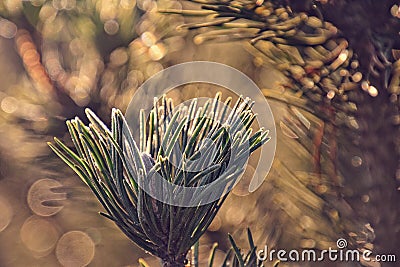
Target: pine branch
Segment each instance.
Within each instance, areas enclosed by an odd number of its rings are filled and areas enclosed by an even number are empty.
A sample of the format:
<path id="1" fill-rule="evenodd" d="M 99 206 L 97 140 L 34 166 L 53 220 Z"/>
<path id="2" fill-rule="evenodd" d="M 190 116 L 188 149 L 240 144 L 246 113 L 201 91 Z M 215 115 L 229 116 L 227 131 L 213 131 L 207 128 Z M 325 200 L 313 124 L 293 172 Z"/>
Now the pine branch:
<path id="1" fill-rule="evenodd" d="M 85 184 L 89 186 L 105 210 L 102 215 L 114 222 L 128 238 L 145 250 L 162 259 L 165 266 L 183 266 L 187 253 L 204 233 L 214 218 L 227 196 L 224 191 L 230 189 L 243 169 L 238 160 L 269 140 L 262 128 L 251 136 L 246 134 L 251 130 L 251 125 L 245 122 L 251 114 L 250 100 L 240 98 L 232 111 L 223 118 L 222 105 L 210 107 L 211 102 L 207 102 L 204 106 L 198 108 L 196 98 L 192 103 L 193 112 L 189 112 L 187 108 L 172 109 L 172 101 L 164 98 L 151 113 L 148 123 L 143 116 L 140 122 L 141 139 L 139 148 L 133 139 L 125 118 L 119 110 L 113 109 L 110 130 L 90 109 L 85 112 L 91 124 L 85 126 L 79 118 L 66 122 L 76 150 L 74 151 L 55 138 L 55 144 L 48 143 L 55 153 L 78 174 Z M 219 194 L 217 200 L 192 207 L 182 207 L 165 203 L 151 196 L 151 192 L 169 194 L 169 198 L 175 198 L 174 192 L 170 192 L 159 186 L 157 179 L 163 179 L 175 185 L 184 185 L 190 187 L 197 187 L 206 185 L 217 180 L 222 180 L 224 190 L 217 190 L 213 186 L 214 194 Z M 191 159 L 198 159 L 202 155 L 214 154 L 208 168 L 190 169 Z M 213 144 L 203 142 L 205 138 L 221 145 L 212 153 L 208 152 Z M 208 190 L 200 191 L 197 195 L 189 196 L 193 199 L 209 195 Z M 208 164 L 203 160 L 197 160 L 194 164 Z M 248 150 L 242 148 L 247 141 L 249 146 Z M 220 101 L 220 93 L 212 102 Z M 186 198 L 178 200 L 187 202 Z M 178 159 L 177 163 L 170 159 Z M 228 164 L 231 159 L 234 164 Z M 231 153 L 235 155 L 233 159 Z"/>

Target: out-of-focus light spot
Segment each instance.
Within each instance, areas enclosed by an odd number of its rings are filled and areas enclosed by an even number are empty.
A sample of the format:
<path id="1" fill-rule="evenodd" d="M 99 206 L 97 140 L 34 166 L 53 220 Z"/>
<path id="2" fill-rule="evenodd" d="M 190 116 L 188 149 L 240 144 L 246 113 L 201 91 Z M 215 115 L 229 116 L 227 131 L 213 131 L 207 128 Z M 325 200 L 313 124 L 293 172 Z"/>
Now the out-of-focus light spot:
<path id="1" fill-rule="evenodd" d="M 359 129 L 359 126 L 355 118 L 353 117 L 349 119 L 349 122 L 350 126 L 354 128 L 355 129 Z"/>
<path id="2" fill-rule="evenodd" d="M 345 50 L 341 52 L 339 56 L 340 57 L 338 57 L 341 62 L 345 62 L 347 60 L 348 56 L 348 50 Z"/>
<path id="3" fill-rule="evenodd" d="M 16 44 L 18 48 L 19 50 L 20 48 L 20 46 L 24 43 L 30 41 L 30 37 L 27 31 L 25 30 L 18 30 L 17 33 L 16 40 Z"/>
<path id="4" fill-rule="evenodd" d="M 368 81 L 363 81 L 361 84 L 361 88 L 365 91 L 367 91 L 368 90 L 370 86 Z"/>
<path id="5" fill-rule="evenodd" d="M 52 0 L 52 4 L 55 9 L 60 10 L 64 9 L 66 4 L 66 1 L 64 0 Z"/>
<path id="6" fill-rule="evenodd" d="M 136 4 L 136 0 L 121 0 L 120 2 L 120 6 L 125 9 L 132 9 L 134 8 Z"/>
<path id="7" fill-rule="evenodd" d="M 351 162 L 352 166 L 357 167 L 361 166 L 362 165 L 362 161 L 361 157 L 357 156 L 353 156 L 351 160 Z"/>
<path id="8" fill-rule="evenodd" d="M 314 81 L 308 78 L 303 78 L 302 77 L 301 82 L 305 88 L 310 89 L 312 89 L 315 85 Z"/>
<path id="9" fill-rule="evenodd" d="M 149 50 L 149 54 L 151 59 L 155 61 L 157 61 L 161 59 L 165 56 L 166 52 L 166 48 L 165 47 L 162 43 L 157 43 L 159 44 L 153 45 L 151 46 Z"/>
<path id="10" fill-rule="evenodd" d="M 330 90 L 327 94 L 327 98 L 330 100 L 334 98 L 335 94 L 336 93 L 332 90 Z"/>
<path id="11" fill-rule="evenodd" d="M 12 207 L 10 205 L 5 199 L 1 198 L 0 199 L 0 232 L 2 232 L 10 223 L 12 219 L 13 213 Z"/>
<path id="12" fill-rule="evenodd" d="M 76 104 L 80 106 L 84 106 L 88 104 L 90 100 L 89 93 L 90 89 L 81 86 L 82 82 L 79 78 L 75 77 L 71 77 L 67 83 L 68 86 L 70 86 L 69 90 L 72 98 Z M 72 88 L 70 87 L 75 86 Z"/>
<path id="13" fill-rule="evenodd" d="M 264 0 L 256 0 L 256 5 L 261 6 L 264 2 Z"/>
<path id="14" fill-rule="evenodd" d="M 40 20 L 43 22 L 49 23 L 50 22 L 54 19 L 57 14 L 57 9 L 54 8 L 53 5 L 45 5 L 40 9 L 39 16 Z"/>
<path id="15" fill-rule="evenodd" d="M 395 17 L 400 18 L 400 8 L 399 6 L 395 4 L 395 5 L 392 6 L 390 10 L 392 16 Z"/>
<path id="16" fill-rule="evenodd" d="M 356 82 L 357 83 L 361 81 L 363 76 L 361 72 L 357 72 L 353 74 L 352 77 L 353 82 Z"/>
<path id="17" fill-rule="evenodd" d="M 356 60 L 355 60 L 351 62 L 351 68 L 355 69 L 359 67 L 359 62 Z"/>
<path id="18" fill-rule="evenodd" d="M 128 55 L 125 49 L 123 48 L 119 48 L 115 50 L 110 54 L 110 63 L 114 66 L 120 66 L 124 64 L 128 61 Z"/>
<path id="19" fill-rule="evenodd" d="M 137 88 L 136 87 L 143 83 L 144 79 L 143 73 L 141 71 L 137 70 L 133 70 L 128 73 L 127 79 L 129 83 L 129 86 Z"/>
<path id="20" fill-rule="evenodd" d="M 75 88 L 78 83 L 78 79 L 79 80 L 77 76 L 75 75 L 77 74 L 73 74 L 69 76 L 67 82 L 66 80 L 65 87 L 66 87 L 68 91 L 73 92 L 71 91 L 75 91 Z"/>
<path id="21" fill-rule="evenodd" d="M 199 45 L 200 45 L 206 40 L 201 36 L 195 36 L 193 39 L 194 44 Z"/>
<path id="22" fill-rule="evenodd" d="M 139 57 L 144 60 L 147 61 L 148 51 L 148 47 L 144 45 L 142 41 L 140 40 L 137 42 L 135 42 L 135 45 L 130 46 L 130 52 L 131 56 L 135 58 L 135 57 Z"/>
<path id="23" fill-rule="evenodd" d="M 141 49 L 145 46 L 144 45 L 141 39 L 142 38 L 138 38 L 134 40 L 129 44 L 129 47 L 134 51 Z"/>
<path id="24" fill-rule="evenodd" d="M 32 39 L 28 31 L 24 30 L 18 30 L 17 32 L 16 43 L 18 51 L 26 67 L 27 72 L 38 87 L 37 88 L 42 92 L 46 94 L 51 92 L 54 89 L 46 72 L 40 60 L 40 56 Z"/>
<path id="25" fill-rule="evenodd" d="M 76 0 L 53 0 L 52 3 L 54 8 L 60 10 L 64 9 L 69 10 L 73 9 L 76 5 Z"/>
<path id="26" fill-rule="evenodd" d="M 340 76 L 344 77 L 349 75 L 349 71 L 345 69 L 341 69 L 339 72 Z"/>
<path id="27" fill-rule="evenodd" d="M 18 100 L 13 97 L 5 97 L 1 102 L 1 104 L 0 105 L 2 110 L 7 113 L 13 113 L 17 110 L 18 106 Z"/>
<path id="28" fill-rule="evenodd" d="M 321 194 L 323 194 L 327 193 L 328 189 L 329 188 L 325 185 L 318 185 L 316 188 L 317 192 Z"/>
<path id="29" fill-rule="evenodd" d="M 368 195 L 363 195 L 361 198 L 362 202 L 367 203 L 369 202 L 370 198 Z"/>
<path id="30" fill-rule="evenodd" d="M 54 20 L 51 21 L 51 23 L 46 22 L 43 26 L 42 34 L 48 38 L 46 39 L 59 39 L 62 34 L 66 29 L 66 27 L 70 27 L 73 25 L 68 25 L 67 22 L 67 18 L 64 16 L 55 16 Z M 76 22 L 76 29 L 82 30 L 81 29 L 80 22 L 79 20 L 77 24 Z"/>
<path id="31" fill-rule="evenodd" d="M 33 49 L 28 49 L 23 55 L 23 60 L 25 64 L 29 67 L 31 67 L 37 64 L 39 64 L 40 57 L 37 51 Z"/>
<path id="32" fill-rule="evenodd" d="M 11 14 L 17 14 L 22 8 L 22 1 L 20 0 L 2 0 L 3 4 L 8 12 Z"/>
<path id="33" fill-rule="evenodd" d="M 119 25 L 117 21 L 113 19 L 109 20 L 107 20 L 104 24 L 104 31 L 109 35 L 115 35 L 119 30 Z"/>
<path id="34" fill-rule="evenodd" d="M 138 35 L 140 35 L 147 31 L 150 32 L 155 32 L 156 30 L 156 28 L 152 21 L 148 20 L 144 20 L 140 22 L 136 25 L 136 31 Z"/>
<path id="35" fill-rule="evenodd" d="M 156 2 L 152 0 L 137 0 L 137 4 L 138 8 L 144 11 L 149 11 L 154 8 L 157 8 Z"/>
<path id="36" fill-rule="evenodd" d="M 177 10 L 181 10 L 183 9 L 182 4 L 181 2 L 177 1 L 173 1 L 163 2 L 159 1 L 158 3 L 160 6 L 160 8 L 169 8 Z"/>
<path id="37" fill-rule="evenodd" d="M 115 19 L 117 15 L 117 11 L 114 7 L 113 5 L 109 5 L 105 4 L 106 5 L 102 5 L 100 13 L 100 17 L 101 21 L 106 22 L 106 21 Z"/>
<path id="38" fill-rule="evenodd" d="M 77 88 L 75 88 L 86 92 L 89 93 L 91 85 L 92 85 L 92 81 L 90 77 L 92 73 L 91 69 L 94 67 L 90 64 L 87 64 L 87 66 L 83 66 L 86 68 L 80 70 L 79 79 L 78 78 Z"/>
<path id="39" fill-rule="evenodd" d="M 108 70 L 106 70 L 103 75 L 103 79 L 105 87 L 106 85 L 110 85 L 114 82 L 115 78 L 115 74 L 112 71 Z"/>
<path id="40" fill-rule="evenodd" d="M 53 80 L 56 80 L 59 75 L 63 72 L 63 69 L 58 60 L 59 59 L 53 58 L 46 60 L 46 65 L 48 72 L 48 73 Z"/>
<path id="41" fill-rule="evenodd" d="M 59 262 L 65 267 L 80 267 L 87 266 L 92 260 L 94 256 L 95 252 L 95 245 L 89 235 L 81 231 L 71 231 L 64 234 L 60 239 L 57 245 L 56 250 L 56 256 Z"/>
<path id="42" fill-rule="evenodd" d="M 45 79 L 46 75 L 45 71 L 41 65 L 37 63 L 38 64 L 32 64 L 29 69 L 29 73 L 33 79 L 37 82 L 39 80 Z M 27 65 L 29 66 L 28 63 Z"/>
<path id="43" fill-rule="evenodd" d="M 51 190 L 62 187 L 61 183 L 53 179 L 40 179 L 33 184 L 30 188 L 27 195 L 27 201 L 29 206 L 34 213 L 40 216 L 51 216 L 56 214 L 62 210 L 63 206 L 54 204 L 52 205 L 47 204 L 47 205 L 44 204 L 45 202 L 49 203 L 52 201 L 57 201 L 66 200 L 66 193 L 56 193 Z"/>
<path id="44" fill-rule="evenodd" d="M 369 92 L 370 96 L 375 97 L 378 95 L 378 91 L 377 88 L 371 85 L 368 89 L 368 94 Z"/>
<path id="45" fill-rule="evenodd" d="M 148 77 L 152 76 L 157 73 L 161 71 L 162 69 L 163 71 L 163 67 L 160 63 L 156 62 L 151 62 L 153 63 L 148 64 L 146 68 L 146 74 Z"/>
<path id="46" fill-rule="evenodd" d="M 153 33 L 146 31 L 148 32 L 144 32 L 141 36 L 141 39 L 144 45 L 148 46 L 149 47 L 153 46 L 156 42 L 157 41 L 155 35 L 154 37 Z"/>
<path id="47" fill-rule="evenodd" d="M 81 87 L 77 86 L 75 89 L 75 97 L 80 99 L 84 99 L 88 97 L 88 91 L 90 91 L 86 88 L 85 87 Z"/>
<path id="48" fill-rule="evenodd" d="M 20 236 L 23 243 L 28 249 L 34 252 L 38 253 L 42 256 L 49 254 L 54 246 L 56 245 L 59 235 L 59 234 L 56 228 L 49 220 L 33 215 L 26 220 L 23 225 L 20 231 Z"/>
<path id="49" fill-rule="evenodd" d="M 16 35 L 17 31 L 17 26 L 13 23 L 5 19 L 0 19 L 0 36 L 8 39 L 12 38 Z"/>
<path id="50" fill-rule="evenodd" d="M 69 44 L 69 48 L 72 54 L 77 55 L 78 55 L 82 54 L 83 50 L 83 41 L 78 38 L 74 38 Z"/>
<path id="51" fill-rule="evenodd" d="M 22 42 L 21 42 L 19 47 L 19 51 L 22 57 L 27 51 L 31 50 L 35 50 L 36 48 L 32 41 L 31 41 L 29 36 L 29 40 L 23 40 L 26 38 L 20 38 L 24 41 Z"/>

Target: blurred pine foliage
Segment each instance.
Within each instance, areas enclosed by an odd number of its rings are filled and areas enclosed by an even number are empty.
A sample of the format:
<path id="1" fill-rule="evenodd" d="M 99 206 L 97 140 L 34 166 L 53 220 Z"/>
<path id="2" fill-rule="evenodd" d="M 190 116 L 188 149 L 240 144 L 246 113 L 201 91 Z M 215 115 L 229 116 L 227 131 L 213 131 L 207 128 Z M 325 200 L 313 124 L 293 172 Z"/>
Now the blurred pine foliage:
<path id="1" fill-rule="evenodd" d="M 314 169 L 312 173 L 296 173 L 279 160 L 275 166 L 280 178 L 271 177 L 272 188 L 262 193 L 273 196 L 269 199 L 277 208 L 269 211 L 270 219 L 280 223 L 271 223 L 267 235 L 274 238 L 266 243 L 271 244 L 275 239 L 278 247 L 294 246 L 323 248 L 339 236 L 345 235 L 351 242 L 351 247 L 372 249 L 376 253 L 399 253 L 398 242 L 400 227 L 398 204 L 400 200 L 399 187 L 399 88 L 400 63 L 398 55 L 399 41 L 399 8 L 394 1 L 265 1 L 193 1 L 201 4 L 202 10 L 163 10 L 163 12 L 206 17 L 202 20 L 180 26 L 189 29 L 201 29 L 194 42 L 248 40 L 258 63 L 270 62 L 287 77 L 286 81 L 278 88 L 264 89 L 265 97 L 285 103 L 288 113 L 279 123 L 283 134 L 296 141 L 287 140 L 292 148 L 293 156 L 313 162 Z M 308 217 L 309 223 L 304 223 L 304 215 Z M 282 209 L 286 215 L 279 214 Z M 279 235 L 275 236 L 278 227 Z"/>

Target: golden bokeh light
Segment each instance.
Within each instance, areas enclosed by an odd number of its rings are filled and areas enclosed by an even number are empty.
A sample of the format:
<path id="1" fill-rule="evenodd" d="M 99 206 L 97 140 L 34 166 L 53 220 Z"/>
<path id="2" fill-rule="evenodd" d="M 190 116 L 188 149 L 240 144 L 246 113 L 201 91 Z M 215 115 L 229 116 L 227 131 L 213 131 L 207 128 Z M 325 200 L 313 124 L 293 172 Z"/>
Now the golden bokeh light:
<path id="1" fill-rule="evenodd" d="M 29 250 L 42 256 L 48 255 L 55 246 L 57 242 L 59 237 L 59 233 L 55 225 L 51 220 L 45 219 L 35 215 L 34 215 L 25 220 L 20 231 L 20 237 L 23 243 Z"/>
<path id="2" fill-rule="evenodd" d="M 1 100 L 0 106 L 3 111 L 7 113 L 14 113 L 18 108 L 18 101 L 16 98 L 12 97 L 8 96 L 10 97 L 6 97 Z"/>
<path id="3" fill-rule="evenodd" d="M 112 19 L 105 21 L 104 25 L 104 29 L 106 33 L 110 35 L 114 35 L 118 33 L 119 27 L 119 25 L 117 21 L 113 19 Z"/>
<path id="4" fill-rule="evenodd" d="M 0 36 L 6 38 L 10 39 L 14 37 L 16 35 L 17 31 L 17 27 L 15 24 L 8 20 L 0 18 Z"/>
<path id="5" fill-rule="evenodd" d="M 56 251 L 56 255 L 59 262 L 65 267 L 80 267 L 87 266 L 92 260 L 94 256 L 95 252 L 95 247 L 94 243 L 90 237 L 85 233 L 81 231 L 71 231 L 64 234 L 60 239 L 57 244 Z"/>
<path id="6" fill-rule="evenodd" d="M 67 196 L 66 193 L 57 193 L 53 191 L 59 189 L 63 186 L 61 183 L 53 179 L 44 178 L 37 181 L 30 187 L 27 196 L 27 201 L 29 206 L 34 213 L 40 216 L 51 216 L 56 214 L 62 210 L 63 206 L 55 203 L 66 200 Z"/>

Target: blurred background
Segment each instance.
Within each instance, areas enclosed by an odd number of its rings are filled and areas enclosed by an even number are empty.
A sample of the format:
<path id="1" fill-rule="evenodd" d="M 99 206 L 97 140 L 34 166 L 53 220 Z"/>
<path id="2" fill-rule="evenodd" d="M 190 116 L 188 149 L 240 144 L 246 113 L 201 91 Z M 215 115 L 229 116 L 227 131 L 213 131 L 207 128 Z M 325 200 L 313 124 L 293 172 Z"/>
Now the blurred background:
<path id="1" fill-rule="evenodd" d="M 158 261 L 145 253 L 123 235 L 113 223 L 98 215 L 102 209 L 87 187 L 51 152 L 46 143 L 56 136 L 71 145 L 64 120 L 78 116 L 84 119 L 84 108 L 90 107 L 108 124 L 112 106 L 124 111 L 135 91 L 150 76 L 171 65 L 192 60 L 207 60 L 221 62 L 237 68 L 253 79 L 260 88 L 280 88 L 284 76 L 269 65 L 263 56 L 241 42 L 203 44 L 194 38 L 194 33 L 175 29 L 178 25 L 195 20 L 177 15 L 165 15 L 157 12 L 157 8 L 198 9 L 198 5 L 170 0 L 5 0 L 0 2 L 0 265 L 6 267 L 35 266 L 47 267 L 60 266 L 138 266 L 138 258 L 144 258 L 152 266 L 158 266 Z M 201 241 L 200 256 L 205 264 L 213 242 L 219 243 L 215 262 L 221 262 L 228 247 L 227 232 L 231 232 L 239 244 L 246 247 L 245 228 L 251 227 L 258 245 L 285 248 L 310 248 L 321 249 L 332 246 L 343 233 L 344 226 L 354 222 L 350 219 L 342 219 L 336 210 L 337 206 L 327 205 L 331 190 L 328 178 L 314 174 L 313 158 L 303 146 L 312 144 L 312 139 L 305 139 L 302 147 L 294 140 L 300 137 L 283 123 L 294 116 L 314 130 L 322 124 L 315 116 L 304 113 L 279 101 L 270 101 L 278 131 L 278 144 L 274 165 L 261 189 L 251 194 L 245 189 L 257 163 L 257 155 L 251 160 L 241 183 L 237 186 Z M 172 91 L 168 94 L 177 102 L 196 96 L 213 96 L 216 92 L 211 87 L 193 84 Z M 360 226 L 365 232 L 365 237 L 355 240 L 368 245 L 371 234 L 367 221 Z M 362 158 L 353 154 L 348 160 L 355 169 L 362 165 Z M 323 198 L 309 190 L 309 184 L 318 193 L 328 197 Z M 333 266 L 356 266 L 355 263 L 341 263 Z M 224 92 L 224 99 L 231 93 Z"/>

